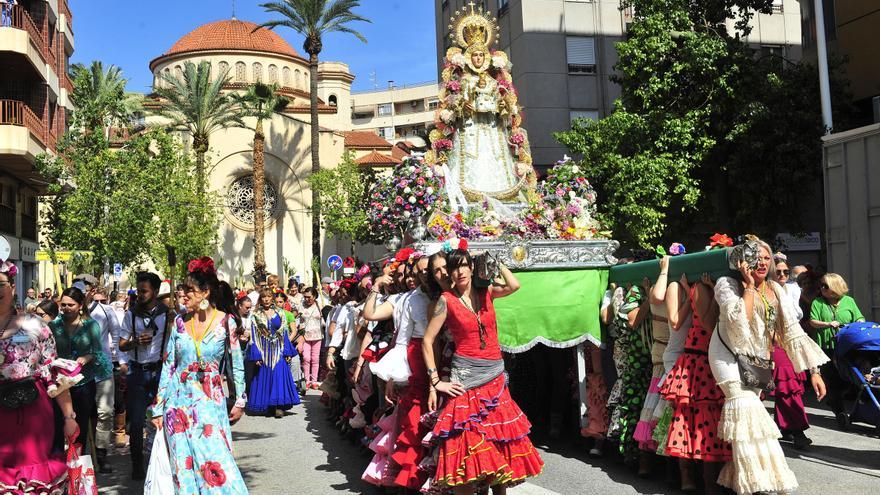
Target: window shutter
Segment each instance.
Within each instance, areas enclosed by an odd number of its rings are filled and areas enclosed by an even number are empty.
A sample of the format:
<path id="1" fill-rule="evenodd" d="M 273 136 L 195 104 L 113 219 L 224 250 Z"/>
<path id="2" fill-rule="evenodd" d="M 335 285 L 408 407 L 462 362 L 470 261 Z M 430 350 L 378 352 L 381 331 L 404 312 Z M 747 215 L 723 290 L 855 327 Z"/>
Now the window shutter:
<path id="1" fill-rule="evenodd" d="M 566 38 L 567 58 L 568 65 L 596 65 L 595 46 L 595 40 L 591 37 L 578 37 L 570 36 Z"/>

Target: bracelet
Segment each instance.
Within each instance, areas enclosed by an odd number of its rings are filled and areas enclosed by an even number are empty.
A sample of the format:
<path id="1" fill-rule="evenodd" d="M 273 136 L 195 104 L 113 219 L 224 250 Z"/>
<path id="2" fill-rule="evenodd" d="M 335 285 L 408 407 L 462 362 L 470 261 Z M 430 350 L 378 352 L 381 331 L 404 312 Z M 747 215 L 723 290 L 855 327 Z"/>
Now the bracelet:
<path id="1" fill-rule="evenodd" d="M 432 387 L 436 387 L 440 382 L 441 381 L 439 377 L 437 377 L 436 380 L 432 380 Z"/>
<path id="2" fill-rule="evenodd" d="M 811 376 L 813 375 L 820 374 L 820 369 L 817 367 L 813 367 L 809 369 L 809 372 Z"/>
<path id="3" fill-rule="evenodd" d="M 64 419 L 67 420 L 76 420 L 76 413 L 74 412 L 70 414 L 72 415 L 66 416 L 64 416 Z"/>
<path id="4" fill-rule="evenodd" d="M 668 272 L 664 273 L 665 272 L 660 272 L 660 274 L 658 275 L 663 276 L 668 276 Z"/>
<path id="5" fill-rule="evenodd" d="M 752 292 L 757 293 L 757 290 L 755 288 L 751 288 L 747 287 L 746 286 L 745 291 L 749 291 Z"/>
<path id="6" fill-rule="evenodd" d="M 427 374 L 429 377 L 433 374 L 437 372 L 437 369 L 435 368 L 428 368 L 427 370 Z"/>

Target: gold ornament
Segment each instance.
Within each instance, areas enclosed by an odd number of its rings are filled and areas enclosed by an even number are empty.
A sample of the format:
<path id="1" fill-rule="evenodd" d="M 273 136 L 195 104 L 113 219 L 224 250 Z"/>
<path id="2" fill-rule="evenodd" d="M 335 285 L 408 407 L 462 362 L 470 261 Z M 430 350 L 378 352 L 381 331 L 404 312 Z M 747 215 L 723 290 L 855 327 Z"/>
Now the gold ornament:
<path id="1" fill-rule="evenodd" d="M 472 0 L 468 5 L 470 10 L 457 11 L 451 19 L 451 23 L 449 28 L 450 36 L 458 47 L 465 49 L 478 45 L 488 49 L 495 43 L 499 28 L 497 24 L 497 20 L 481 8 L 475 9 L 475 5 Z M 491 55 L 487 51 L 487 58 Z"/>

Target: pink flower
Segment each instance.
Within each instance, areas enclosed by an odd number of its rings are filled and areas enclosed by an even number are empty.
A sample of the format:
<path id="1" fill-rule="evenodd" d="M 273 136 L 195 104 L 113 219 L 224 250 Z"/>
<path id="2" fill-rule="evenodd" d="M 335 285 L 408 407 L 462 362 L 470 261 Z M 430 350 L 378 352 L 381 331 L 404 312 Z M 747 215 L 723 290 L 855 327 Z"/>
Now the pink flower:
<path id="1" fill-rule="evenodd" d="M 525 141 L 525 136 L 521 133 L 517 133 L 510 136 L 510 143 L 517 145 L 522 145 Z"/>
<path id="2" fill-rule="evenodd" d="M 461 84 L 459 81 L 455 80 L 450 80 L 445 85 L 446 89 L 454 93 L 460 92 L 461 88 Z"/>
<path id="3" fill-rule="evenodd" d="M 404 203 L 404 199 L 400 196 L 397 196 L 395 199 L 395 203 L 399 205 L 403 204 Z"/>

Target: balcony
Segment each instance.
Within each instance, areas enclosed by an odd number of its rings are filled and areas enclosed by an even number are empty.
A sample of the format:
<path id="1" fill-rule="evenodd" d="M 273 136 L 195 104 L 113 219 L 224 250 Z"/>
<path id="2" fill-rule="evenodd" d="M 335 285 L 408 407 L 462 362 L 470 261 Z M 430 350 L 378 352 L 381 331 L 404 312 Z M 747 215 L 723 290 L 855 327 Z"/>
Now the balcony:
<path id="1" fill-rule="evenodd" d="M 7 125 L 25 127 L 45 148 L 49 135 L 48 128 L 36 114 L 24 102 L 16 100 L 0 100 L 0 126 Z"/>
<path id="2" fill-rule="evenodd" d="M 40 26 L 34 21 L 27 9 L 20 5 L 13 5 L 7 8 L 8 13 L 4 16 L 0 25 L 0 32 L 6 31 L 9 36 L 3 36 L 3 51 L 18 53 L 28 58 L 31 64 L 42 77 L 46 78 L 47 63 L 51 63 L 50 67 L 54 70 L 57 65 L 57 58 L 55 53 L 50 54 L 50 50 L 46 38 L 48 34 L 48 25 Z M 25 33 L 25 35 L 15 35 L 16 31 Z"/>

